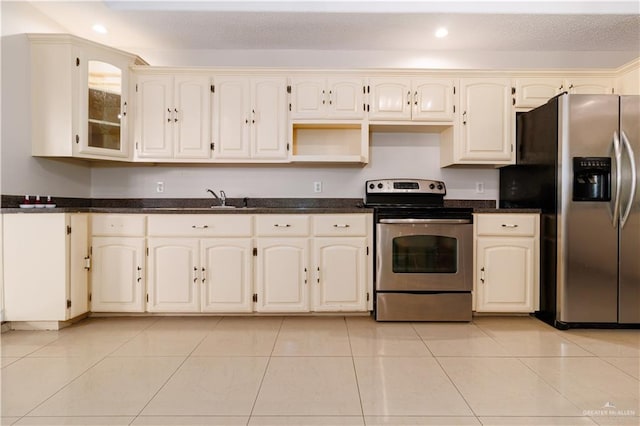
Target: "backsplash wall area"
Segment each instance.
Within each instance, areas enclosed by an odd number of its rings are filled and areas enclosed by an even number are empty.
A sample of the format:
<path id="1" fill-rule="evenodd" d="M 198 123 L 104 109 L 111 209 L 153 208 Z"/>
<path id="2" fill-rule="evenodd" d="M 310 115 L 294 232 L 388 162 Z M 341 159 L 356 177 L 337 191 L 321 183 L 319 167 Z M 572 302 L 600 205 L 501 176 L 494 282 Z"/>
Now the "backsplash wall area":
<path id="1" fill-rule="evenodd" d="M 250 165 L 162 165 L 152 166 L 94 167 L 91 171 L 91 198 L 200 198 L 207 197 L 206 189 L 224 190 L 229 198 L 285 198 L 289 197 L 302 198 L 361 198 L 364 194 L 364 182 L 369 179 L 386 178 L 425 178 L 445 181 L 449 199 L 497 199 L 499 174 L 497 170 L 484 168 L 440 169 L 440 138 L 438 134 L 418 133 L 372 133 L 370 140 L 370 160 L 368 165 L 340 165 L 332 166 L 304 164 L 283 166 L 254 164 Z M 322 182 L 322 192 L 314 193 L 314 182 Z M 476 181 L 483 184 L 484 193 L 476 193 Z M 159 194 L 156 190 L 158 182 L 162 182 L 165 191 Z"/>

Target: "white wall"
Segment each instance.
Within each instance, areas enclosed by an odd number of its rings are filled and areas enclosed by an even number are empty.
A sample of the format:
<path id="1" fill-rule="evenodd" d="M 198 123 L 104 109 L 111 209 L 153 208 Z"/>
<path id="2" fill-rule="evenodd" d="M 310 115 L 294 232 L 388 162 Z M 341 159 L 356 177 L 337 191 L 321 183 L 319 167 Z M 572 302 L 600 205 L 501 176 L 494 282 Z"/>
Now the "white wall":
<path id="1" fill-rule="evenodd" d="M 2 108 L 1 131 L 1 193 L 11 195 L 45 195 L 75 197 L 89 197 L 91 188 L 91 171 L 88 165 L 31 157 L 30 82 L 30 68 L 29 45 L 25 35 L 12 35 L 18 32 L 55 32 L 59 29 L 27 4 L 1 2 L 2 11 L 1 76 Z"/>
<path id="2" fill-rule="evenodd" d="M 441 169 L 439 165 L 440 151 L 440 140 L 438 134 L 402 133 L 373 133 L 371 139 L 370 163 L 365 166 L 277 166 L 273 165 L 255 166 L 162 166 L 93 168 L 92 173 L 92 196 L 96 198 L 139 197 L 200 198 L 208 196 L 205 189 L 224 190 L 228 197 L 334 197 L 357 198 L 362 197 L 364 192 L 364 182 L 368 179 L 396 177 L 440 179 L 445 181 L 448 191 L 447 198 L 464 199 L 498 199 L 498 171 L 494 169 Z M 313 192 L 313 181 L 322 181 L 323 192 L 318 194 Z M 475 194 L 475 182 L 484 182 L 485 194 Z M 158 181 L 164 182 L 165 191 L 162 195 L 154 192 Z"/>

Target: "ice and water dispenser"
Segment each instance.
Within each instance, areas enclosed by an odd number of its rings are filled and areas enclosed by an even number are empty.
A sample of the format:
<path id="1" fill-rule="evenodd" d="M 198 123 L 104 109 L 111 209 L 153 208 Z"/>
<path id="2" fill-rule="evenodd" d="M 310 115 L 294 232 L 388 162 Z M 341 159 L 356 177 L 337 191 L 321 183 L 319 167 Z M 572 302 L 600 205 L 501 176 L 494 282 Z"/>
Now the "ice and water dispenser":
<path id="1" fill-rule="evenodd" d="M 607 157 L 573 157 L 573 201 L 611 201 L 611 158 Z"/>

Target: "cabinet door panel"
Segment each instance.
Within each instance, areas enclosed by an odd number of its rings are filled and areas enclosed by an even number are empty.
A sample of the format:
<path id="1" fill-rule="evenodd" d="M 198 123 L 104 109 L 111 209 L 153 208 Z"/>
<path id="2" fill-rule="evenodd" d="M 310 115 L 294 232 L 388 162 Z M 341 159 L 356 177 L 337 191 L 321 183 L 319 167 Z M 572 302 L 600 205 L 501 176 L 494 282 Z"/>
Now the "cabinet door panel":
<path id="1" fill-rule="evenodd" d="M 108 237 L 92 237 L 92 294 L 91 311 L 96 312 L 144 312 L 144 300 L 145 284 L 143 276 L 144 258 L 144 238 Z"/>
<path id="2" fill-rule="evenodd" d="M 510 79 L 468 79 L 461 83 L 461 142 L 460 161 L 484 161 L 509 163 L 513 161 L 512 139 L 512 124 L 514 117 L 512 108 Z"/>
<path id="3" fill-rule="evenodd" d="M 453 92 L 454 84 L 452 80 L 427 79 L 425 80 L 418 80 L 414 81 L 414 87 L 412 111 L 412 120 L 449 121 L 453 121 L 454 117 L 454 96 Z"/>
<path id="4" fill-rule="evenodd" d="M 260 312 L 305 312 L 309 310 L 308 297 L 308 283 L 307 238 L 276 239 L 262 238 L 258 240 L 258 256 L 257 287 L 258 301 L 255 309 Z"/>
<path id="5" fill-rule="evenodd" d="M 545 103 L 551 98 L 560 92 L 563 86 L 563 80 L 556 78 L 525 78 L 515 80 L 516 92 L 516 100 L 515 107 L 536 107 Z"/>
<path id="6" fill-rule="evenodd" d="M 588 78 L 573 78 L 568 81 L 567 85 L 571 94 L 609 94 L 613 93 L 613 85 L 612 81 L 608 79 Z"/>
<path id="7" fill-rule="evenodd" d="M 314 118 L 312 119 L 324 118 L 326 114 L 325 81 L 322 77 L 318 79 L 291 79 L 291 109 L 290 117 L 293 119 Z"/>
<path id="8" fill-rule="evenodd" d="M 149 250 L 149 276 L 148 291 L 149 297 L 148 310 L 152 312 L 193 312 L 200 310 L 199 299 L 200 271 L 198 267 L 198 241 L 190 239 L 166 239 L 154 238 L 148 240 Z"/>
<path id="9" fill-rule="evenodd" d="M 175 139 L 175 158 L 208 158 L 210 153 L 210 77 L 178 76 L 175 80 L 175 109 L 174 113 Z"/>
<path id="10" fill-rule="evenodd" d="M 214 107 L 214 141 L 215 146 L 214 153 L 215 158 L 246 159 L 250 154 L 250 146 L 249 135 L 250 89 L 248 80 L 243 78 L 229 78 L 217 78 L 215 82 Z"/>
<path id="11" fill-rule="evenodd" d="M 259 159 L 266 158 L 270 159 L 287 158 L 286 146 L 287 142 L 286 127 L 286 80 L 278 78 L 272 79 L 262 79 L 253 81 L 253 103 L 251 111 L 251 138 L 253 142 L 252 157 Z"/>
<path id="12" fill-rule="evenodd" d="M 366 311 L 366 238 L 315 238 L 314 243 L 314 249 L 316 270 L 312 272 L 317 275 L 311 280 L 314 287 L 314 296 L 313 311 Z"/>
<path id="13" fill-rule="evenodd" d="M 89 292 L 89 274 L 86 261 L 89 260 L 89 245 L 88 240 L 89 218 L 89 214 L 70 214 L 70 224 L 72 231 L 70 235 L 71 239 L 70 244 L 70 258 L 69 299 L 71 302 L 68 312 L 68 318 L 73 318 L 85 313 L 89 310 L 88 296 Z"/>
<path id="14" fill-rule="evenodd" d="M 369 115 L 369 119 L 374 120 L 409 120 L 411 116 L 410 100 L 411 92 L 410 80 L 398 79 L 370 79 L 371 99 L 371 103 Z"/>
<path id="15" fill-rule="evenodd" d="M 214 240 L 201 240 L 202 257 L 201 261 L 203 276 L 202 310 L 208 312 L 252 312 L 252 302 L 251 239 L 216 239 Z"/>
<path id="16" fill-rule="evenodd" d="M 329 118 L 359 119 L 364 116 L 364 104 L 363 83 L 361 79 L 328 79 L 328 85 L 329 95 L 328 99 L 329 105 L 328 114 Z"/>
<path id="17" fill-rule="evenodd" d="M 138 109 L 137 120 L 138 134 L 136 140 L 140 145 L 138 151 L 138 156 L 144 158 L 169 158 L 173 156 L 172 141 L 173 122 L 170 108 L 172 104 L 172 76 L 139 76 L 138 83 Z"/>
<path id="18" fill-rule="evenodd" d="M 480 278 L 476 284 L 477 294 L 477 304 L 476 311 L 481 312 L 532 312 L 534 308 L 534 254 L 535 244 L 533 238 L 478 238 L 477 247 L 478 258 L 476 276 Z"/>

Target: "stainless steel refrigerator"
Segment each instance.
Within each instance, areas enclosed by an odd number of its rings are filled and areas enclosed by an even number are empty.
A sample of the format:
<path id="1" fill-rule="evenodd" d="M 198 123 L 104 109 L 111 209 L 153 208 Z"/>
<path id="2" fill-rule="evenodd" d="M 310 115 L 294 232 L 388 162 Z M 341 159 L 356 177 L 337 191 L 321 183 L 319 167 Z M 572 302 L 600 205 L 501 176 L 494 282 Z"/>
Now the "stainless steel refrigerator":
<path id="1" fill-rule="evenodd" d="M 537 316 L 560 329 L 576 326 L 640 326 L 640 181 L 637 174 L 640 161 L 640 96 L 594 95 L 571 95 L 566 93 L 551 99 L 549 103 L 517 116 L 517 163 L 500 170 L 500 208 L 539 208 L 541 212 L 541 304 Z"/>

